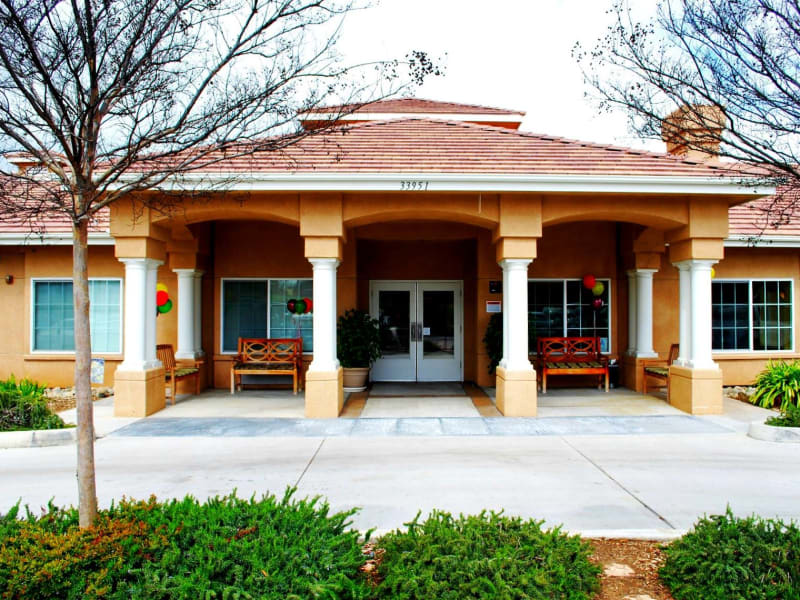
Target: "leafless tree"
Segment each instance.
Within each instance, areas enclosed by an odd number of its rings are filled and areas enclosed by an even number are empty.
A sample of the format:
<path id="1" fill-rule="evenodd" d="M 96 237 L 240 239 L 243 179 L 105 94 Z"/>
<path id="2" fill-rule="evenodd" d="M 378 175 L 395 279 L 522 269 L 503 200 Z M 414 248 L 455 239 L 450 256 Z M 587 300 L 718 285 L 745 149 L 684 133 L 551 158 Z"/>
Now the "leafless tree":
<path id="1" fill-rule="evenodd" d="M 90 526 L 96 515 L 93 414 L 90 384 L 90 344 L 87 234 L 91 220 L 105 207 L 137 192 L 155 189 L 178 176 L 223 160 L 286 147 L 311 133 L 296 126 L 296 114 L 323 104 L 336 103 L 348 110 L 394 93 L 438 70 L 423 52 L 411 52 L 404 60 L 344 66 L 334 50 L 343 15 L 357 7 L 349 0 L 0 0 L 0 152 L 23 152 L 43 167 L 7 174 L 0 192 L 0 217 L 35 227 L 44 219 L 58 217 L 71 223 L 73 231 L 73 289 L 75 345 L 75 385 L 78 419 L 77 469 L 81 526 Z M 149 202 L 170 202 L 174 195 L 148 194 Z"/>
<path id="2" fill-rule="evenodd" d="M 615 18 L 606 35 L 590 50 L 577 43 L 572 54 L 580 63 L 603 112 L 621 107 L 627 112 L 631 131 L 642 137 L 662 139 L 662 119 L 682 107 L 690 107 L 682 116 L 689 129 L 707 129 L 707 135 L 682 139 L 688 147 L 698 149 L 721 141 L 720 156 L 753 166 L 780 186 L 784 193 L 775 198 L 774 218 L 763 221 L 774 227 L 793 211 L 800 185 L 799 137 L 800 127 L 800 4 L 795 0 L 660 0 L 654 17 L 644 20 L 638 19 L 627 0 L 615 0 L 610 12 Z M 711 106 L 722 111 L 708 111 Z"/>

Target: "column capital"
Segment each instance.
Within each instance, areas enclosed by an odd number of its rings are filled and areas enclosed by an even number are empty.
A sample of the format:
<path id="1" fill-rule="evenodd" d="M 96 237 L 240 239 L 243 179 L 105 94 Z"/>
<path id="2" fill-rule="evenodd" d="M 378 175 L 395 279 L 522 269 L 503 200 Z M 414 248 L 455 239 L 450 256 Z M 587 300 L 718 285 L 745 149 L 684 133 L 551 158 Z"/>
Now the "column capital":
<path id="1" fill-rule="evenodd" d="M 314 269 L 336 269 L 340 264 L 340 260 L 337 258 L 328 258 L 310 257 L 308 259 Z"/>
<path id="2" fill-rule="evenodd" d="M 124 264 L 128 268 L 132 268 L 153 269 L 164 264 L 163 260 L 151 258 L 123 257 L 119 257 L 118 260 Z"/>
<path id="3" fill-rule="evenodd" d="M 703 270 L 710 269 L 720 261 L 713 259 L 684 259 L 686 260 L 677 261 L 672 263 L 675 267 L 681 270 L 689 270 L 696 269 Z"/>
<path id="4" fill-rule="evenodd" d="M 191 268 L 173 268 L 172 271 L 180 276 L 180 275 L 189 276 L 195 276 L 199 273 L 201 276 L 204 272 L 204 271 Z"/>
<path id="5" fill-rule="evenodd" d="M 658 269 L 650 268 L 638 268 L 633 270 L 634 274 L 637 276 L 651 277 L 654 273 L 658 272 Z"/>
<path id="6" fill-rule="evenodd" d="M 518 270 L 527 270 L 533 259 L 509 258 L 505 258 L 498 261 L 498 264 L 505 270 L 513 271 Z"/>

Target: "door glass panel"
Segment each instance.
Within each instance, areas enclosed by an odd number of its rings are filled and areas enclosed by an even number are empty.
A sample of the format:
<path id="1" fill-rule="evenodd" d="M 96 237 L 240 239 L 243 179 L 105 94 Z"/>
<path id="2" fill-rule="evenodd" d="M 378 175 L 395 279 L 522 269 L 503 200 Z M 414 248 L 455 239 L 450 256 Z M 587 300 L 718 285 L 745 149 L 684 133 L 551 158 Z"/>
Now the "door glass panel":
<path id="1" fill-rule="evenodd" d="M 427 357 L 436 355 L 449 356 L 454 356 L 454 291 L 429 291 L 425 290 L 423 294 L 423 354 Z"/>
<path id="2" fill-rule="evenodd" d="M 381 345 L 381 349 L 384 356 L 397 355 L 409 355 L 410 347 L 409 327 L 410 321 L 410 292 L 406 290 L 398 291 L 380 290 L 378 294 L 378 301 Z"/>

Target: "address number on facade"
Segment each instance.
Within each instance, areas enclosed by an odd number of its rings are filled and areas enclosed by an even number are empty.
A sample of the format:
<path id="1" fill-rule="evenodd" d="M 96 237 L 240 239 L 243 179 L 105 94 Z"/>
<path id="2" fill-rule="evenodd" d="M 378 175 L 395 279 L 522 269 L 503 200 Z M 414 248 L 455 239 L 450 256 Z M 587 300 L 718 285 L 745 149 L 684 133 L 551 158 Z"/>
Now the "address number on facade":
<path id="1" fill-rule="evenodd" d="M 429 185 L 430 181 L 414 180 L 405 180 L 400 182 L 400 190 L 428 190 Z"/>

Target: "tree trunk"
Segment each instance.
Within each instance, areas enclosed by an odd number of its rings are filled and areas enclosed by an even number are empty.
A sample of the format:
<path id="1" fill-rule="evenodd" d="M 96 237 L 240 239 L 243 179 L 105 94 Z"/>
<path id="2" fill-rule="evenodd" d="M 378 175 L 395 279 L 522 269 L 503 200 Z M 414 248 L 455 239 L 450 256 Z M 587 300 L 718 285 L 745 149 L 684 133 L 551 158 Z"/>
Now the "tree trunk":
<path id="1" fill-rule="evenodd" d="M 75 362 L 74 383 L 77 408 L 77 471 L 79 506 L 79 525 L 83 528 L 89 527 L 95 520 L 97 512 L 94 454 L 94 437 L 93 410 L 91 391 L 91 343 L 90 328 L 88 266 L 88 219 L 83 219 L 73 225 L 73 283 Z"/>

